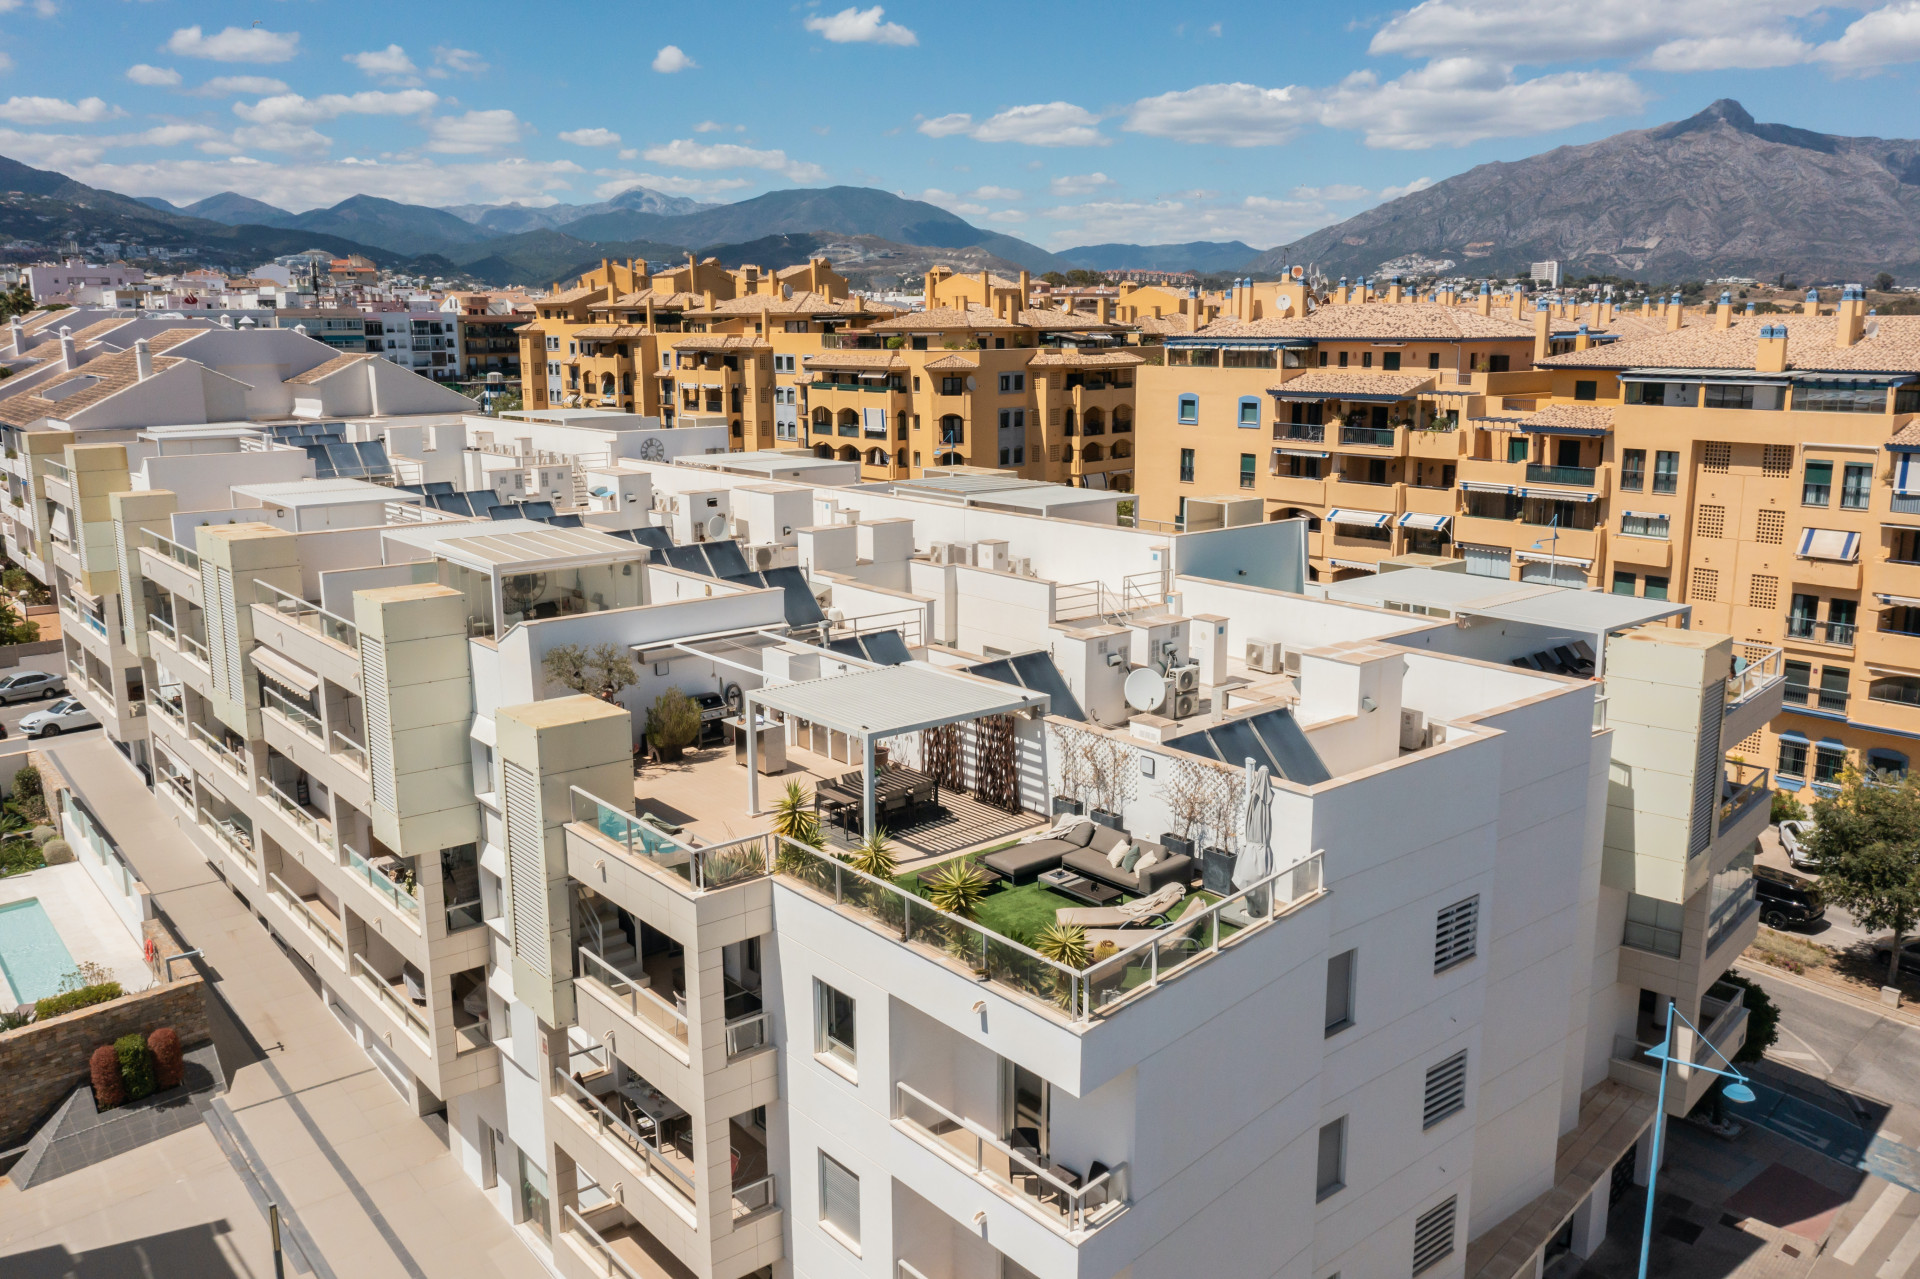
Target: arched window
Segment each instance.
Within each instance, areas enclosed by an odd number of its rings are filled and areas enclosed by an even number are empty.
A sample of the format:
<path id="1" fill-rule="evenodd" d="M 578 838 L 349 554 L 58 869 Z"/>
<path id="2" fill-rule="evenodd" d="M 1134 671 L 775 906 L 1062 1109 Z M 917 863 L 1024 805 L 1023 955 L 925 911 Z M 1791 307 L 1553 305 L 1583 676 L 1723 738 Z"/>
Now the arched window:
<path id="1" fill-rule="evenodd" d="M 895 461 L 895 465 L 900 468 L 906 468 L 908 464 L 908 451 L 904 448 L 897 451 Z"/>
<path id="2" fill-rule="evenodd" d="M 953 452 L 944 452 L 936 455 L 934 465 L 939 466 L 959 466 L 965 464 L 965 460 L 960 453 Z"/>
<path id="3" fill-rule="evenodd" d="M 819 444 L 814 447 L 814 455 L 819 458 L 824 459 L 831 459 L 834 455 L 834 448 L 829 444 Z"/>
<path id="4" fill-rule="evenodd" d="M 1109 454 L 1113 459 L 1124 459 L 1132 456 L 1133 448 L 1130 440 L 1116 440 L 1111 446 Z"/>
<path id="5" fill-rule="evenodd" d="M 852 446 L 845 446 L 840 449 L 839 459 L 843 461 L 856 462 L 860 460 L 860 455 L 857 449 Z"/>
<path id="6" fill-rule="evenodd" d="M 908 437 L 908 424 L 909 416 L 906 411 L 902 410 L 896 414 L 896 439 L 905 441 Z"/>
<path id="7" fill-rule="evenodd" d="M 1062 451 L 1062 461 L 1070 465 L 1074 459 L 1074 447 L 1071 445 L 1064 445 Z"/>
<path id="8" fill-rule="evenodd" d="M 1077 432 L 1075 411 L 1070 407 L 1064 410 L 1062 421 L 1063 425 L 1063 435 L 1072 436 Z"/>
<path id="9" fill-rule="evenodd" d="M 823 406 L 813 409 L 812 419 L 815 431 L 830 432 L 832 424 L 832 415 L 830 410 Z"/>
<path id="10" fill-rule="evenodd" d="M 601 382 L 601 393 L 609 398 L 615 394 L 615 381 L 613 373 L 602 373 Z"/>
<path id="11" fill-rule="evenodd" d="M 855 409 L 845 408 L 839 411 L 837 422 L 839 434 L 844 435 L 857 435 L 859 431 L 859 414 Z"/>
<path id="12" fill-rule="evenodd" d="M 1098 462 L 1104 460 L 1104 451 L 1101 445 L 1097 443 L 1089 443 L 1082 448 L 1082 461 L 1089 463 Z"/>
<path id="13" fill-rule="evenodd" d="M 946 415 L 941 418 L 941 445 L 964 445 L 964 419 L 957 415 Z"/>
<path id="14" fill-rule="evenodd" d="M 888 454 L 884 449 L 875 447 L 867 454 L 866 461 L 868 465 L 876 467 L 886 467 L 888 463 Z"/>
<path id="15" fill-rule="evenodd" d="M 1900 752 L 1884 748 L 1874 748 L 1867 751 L 1866 762 L 1868 773 L 1897 779 L 1905 776 L 1908 770 L 1908 757 Z"/>
<path id="16" fill-rule="evenodd" d="M 742 438 L 742 422 L 738 419 L 734 419 L 731 424 L 731 435 L 735 438 Z"/>
<path id="17" fill-rule="evenodd" d="M 1090 436 L 1105 434 L 1105 414 L 1098 408 L 1088 408 L 1084 414 L 1082 434 Z"/>
<path id="18" fill-rule="evenodd" d="M 1114 408 L 1112 418 L 1112 431 L 1116 434 L 1132 432 L 1133 426 L 1133 417 L 1131 408 L 1123 405 Z"/>
<path id="19" fill-rule="evenodd" d="M 1110 482 L 1110 487 L 1121 492 L 1131 492 L 1133 482 L 1131 474 L 1123 473 L 1112 476 Z"/>

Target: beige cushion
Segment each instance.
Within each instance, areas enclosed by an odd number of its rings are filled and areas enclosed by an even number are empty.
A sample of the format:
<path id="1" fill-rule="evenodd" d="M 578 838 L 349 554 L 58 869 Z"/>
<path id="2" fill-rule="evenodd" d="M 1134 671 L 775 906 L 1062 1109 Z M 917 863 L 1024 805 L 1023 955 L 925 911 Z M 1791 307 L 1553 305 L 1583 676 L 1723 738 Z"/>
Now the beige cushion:
<path id="1" fill-rule="evenodd" d="M 1110 854 L 1116 846 L 1126 848 L 1132 842 L 1128 835 L 1104 826 L 1096 826 L 1092 836 L 1085 845 L 1104 856 Z"/>
<path id="2" fill-rule="evenodd" d="M 1108 865 L 1116 869 L 1120 868 L 1123 860 L 1133 849 L 1133 845 L 1122 840 L 1104 855 Z"/>
<path id="3" fill-rule="evenodd" d="M 1151 867 L 1161 861 L 1161 853 L 1158 846 L 1145 846 L 1142 854 L 1134 865 L 1133 869 L 1136 874 L 1143 874 Z"/>

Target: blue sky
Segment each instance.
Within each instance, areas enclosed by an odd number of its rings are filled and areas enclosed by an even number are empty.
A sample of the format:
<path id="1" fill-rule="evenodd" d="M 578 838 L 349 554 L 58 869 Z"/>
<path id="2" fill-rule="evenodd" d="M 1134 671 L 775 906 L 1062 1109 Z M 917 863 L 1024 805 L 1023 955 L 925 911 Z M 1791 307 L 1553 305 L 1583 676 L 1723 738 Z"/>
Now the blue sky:
<path id="1" fill-rule="evenodd" d="M 1054 248 L 1090 242 L 1241 239 L 1263 249 L 1470 167 L 1683 117 L 1721 96 L 1738 97 L 1756 117 L 1834 133 L 1919 137 L 1920 0 L 1850 7 L 1782 0 L 1430 0 L 1411 8 L 1257 4 L 834 4 L 375 4 L 359 0 L 257 0 L 247 5 L 149 0 L 0 0 L 0 154 L 122 192 L 187 202 L 229 188 L 298 211 L 363 192 L 421 204 L 593 202 L 634 184 L 705 200 L 735 200 L 790 185 L 863 184 L 928 199 L 976 222 Z"/>

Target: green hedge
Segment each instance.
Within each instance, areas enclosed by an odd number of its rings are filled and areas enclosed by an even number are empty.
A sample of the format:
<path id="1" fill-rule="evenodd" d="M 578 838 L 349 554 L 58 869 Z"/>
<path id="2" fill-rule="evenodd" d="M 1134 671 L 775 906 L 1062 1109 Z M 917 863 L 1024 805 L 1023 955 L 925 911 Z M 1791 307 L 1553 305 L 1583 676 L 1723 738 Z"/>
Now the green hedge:
<path id="1" fill-rule="evenodd" d="M 143 1035 L 138 1032 L 132 1032 L 117 1039 L 113 1044 L 129 1100 L 137 1101 L 153 1093 L 156 1087 L 155 1065 L 153 1055 Z"/>
<path id="2" fill-rule="evenodd" d="M 121 985 L 116 981 L 109 981 L 85 986 L 41 999 L 35 1005 L 36 1020 L 44 1020 L 119 998 L 123 993 Z"/>

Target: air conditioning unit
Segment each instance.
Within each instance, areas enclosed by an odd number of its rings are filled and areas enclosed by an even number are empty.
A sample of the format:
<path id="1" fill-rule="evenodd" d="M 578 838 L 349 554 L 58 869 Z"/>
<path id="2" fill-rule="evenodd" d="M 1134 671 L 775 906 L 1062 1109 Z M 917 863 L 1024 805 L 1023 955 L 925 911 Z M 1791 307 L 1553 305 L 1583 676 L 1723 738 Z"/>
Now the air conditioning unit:
<path id="1" fill-rule="evenodd" d="M 1198 693 L 1200 684 L 1199 675 L 1199 668 L 1196 663 L 1172 668 L 1168 673 L 1174 690 L 1177 694 Z"/>
<path id="2" fill-rule="evenodd" d="M 1287 655 L 1283 644 L 1278 641 L 1262 639 L 1252 639 L 1247 642 L 1245 652 L 1245 663 L 1249 670 L 1269 674 L 1284 674 Z"/>
<path id="3" fill-rule="evenodd" d="M 1416 709 L 1403 708 L 1400 717 L 1400 746 L 1401 750 L 1416 751 L 1425 749 L 1429 743 L 1427 728 L 1423 712 Z"/>
<path id="4" fill-rule="evenodd" d="M 797 566 L 798 548 L 775 543 L 753 545 L 746 548 L 754 570 L 763 572 L 775 568 Z"/>
<path id="5" fill-rule="evenodd" d="M 1030 558 L 1022 557 L 1009 562 L 1011 571 L 1023 577 L 1033 577 Z"/>
<path id="6" fill-rule="evenodd" d="M 970 547 L 964 543 L 935 542 L 930 548 L 932 563 L 939 565 L 957 565 L 970 563 Z"/>
<path id="7" fill-rule="evenodd" d="M 1197 692 L 1175 692 L 1168 699 L 1167 708 L 1170 712 L 1170 717 L 1177 720 L 1191 717 L 1198 714 L 1200 700 Z"/>

